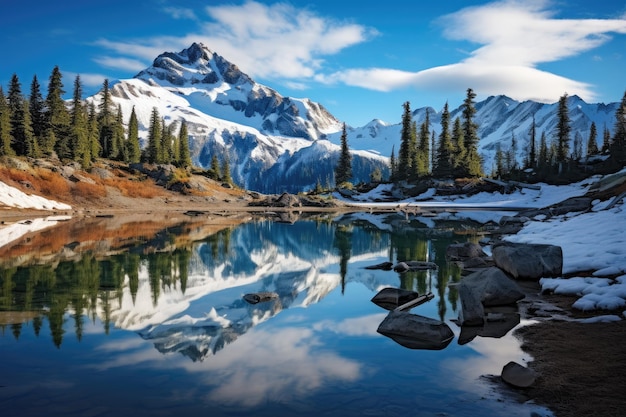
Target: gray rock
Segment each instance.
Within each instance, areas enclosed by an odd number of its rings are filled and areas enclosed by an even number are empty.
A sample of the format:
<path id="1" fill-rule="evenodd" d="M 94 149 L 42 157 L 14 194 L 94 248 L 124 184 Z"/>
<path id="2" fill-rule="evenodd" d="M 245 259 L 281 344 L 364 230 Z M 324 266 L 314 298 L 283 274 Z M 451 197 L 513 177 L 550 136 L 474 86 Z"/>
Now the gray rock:
<path id="1" fill-rule="evenodd" d="M 477 291 L 474 289 L 467 285 L 458 285 L 458 289 L 459 299 L 461 303 L 461 307 L 459 311 L 458 321 L 459 326 L 482 326 L 484 322 L 484 308 Z"/>
<path id="2" fill-rule="evenodd" d="M 460 282 L 459 287 L 466 286 L 476 291 L 483 306 L 499 306 L 513 304 L 520 300 L 525 296 L 515 281 L 511 280 L 500 268 L 492 267 L 480 270 L 465 277 Z"/>
<path id="3" fill-rule="evenodd" d="M 533 385 L 536 379 L 536 375 L 535 372 L 515 362 L 511 361 L 508 364 L 504 366 L 501 375 L 502 379 L 507 383 L 515 387 L 522 388 L 527 388 Z"/>
<path id="4" fill-rule="evenodd" d="M 449 245 L 446 250 L 446 258 L 451 261 L 462 261 L 470 258 L 481 257 L 485 257 L 488 255 L 483 251 L 481 246 L 475 243 L 469 242 L 464 243 L 456 244 Z"/>
<path id="5" fill-rule="evenodd" d="M 265 302 L 277 299 L 279 298 L 278 294 L 274 292 L 260 292 L 256 293 L 245 294 L 243 297 L 248 303 L 253 304 L 257 304 L 261 302 Z"/>
<path id="6" fill-rule="evenodd" d="M 402 305 L 419 297 L 419 293 L 414 291 L 397 288 L 388 287 L 381 290 L 371 299 L 372 302 L 379 306 L 388 310 L 392 310 Z"/>
<path id="7" fill-rule="evenodd" d="M 390 338 L 402 346 L 413 349 L 434 350 L 441 350 L 448 346 L 448 345 L 454 337 L 454 333 L 446 323 L 430 318 L 412 314 L 405 312 L 391 311 L 379 326 L 377 332 Z"/>
<path id="8" fill-rule="evenodd" d="M 496 266 L 500 268 L 516 279 L 537 280 L 543 277 L 557 277 L 562 275 L 563 257 L 562 248 L 554 245 L 540 244 L 531 244 L 504 242 L 496 243 L 492 248 L 492 256 Z"/>

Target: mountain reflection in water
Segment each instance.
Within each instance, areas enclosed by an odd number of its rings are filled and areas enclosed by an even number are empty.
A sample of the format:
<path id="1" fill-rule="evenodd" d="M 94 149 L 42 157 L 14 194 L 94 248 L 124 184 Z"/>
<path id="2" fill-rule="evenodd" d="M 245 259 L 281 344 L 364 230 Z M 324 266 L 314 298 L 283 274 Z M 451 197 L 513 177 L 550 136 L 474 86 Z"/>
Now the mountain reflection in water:
<path id="1" fill-rule="evenodd" d="M 97 240 L 97 231 L 116 230 L 103 220 L 89 225 L 90 239 L 76 240 L 87 233 L 75 222 L 47 232 L 52 236 L 66 236 L 55 244 L 62 249 L 33 251 L 27 257 L 7 256 L 0 261 L 0 343 L 1 353 L 0 399 L 13 415 L 46 411 L 46 415 L 80 415 L 88 412 L 103 415 L 153 415 L 156 408 L 164 415 L 208 412 L 212 415 L 279 414 L 405 415 L 416 410 L 453 415 L 488 415 L 506 410 L 507 415 L 529 415 L 528 406 L 480 399 L 495 395 L 486 384 L 476 384 L 482 374 L 499 373 L 504 363 L 524 357 L 510 333 L 479 332 L 442 346 L 440 352 L 407 349 L 376 332 L 388 313 L 369 301 L 381 288 L 392 287 L 436 295 L 412 312 L 450 326 L 458 339 L 461 330 L 450 321 L 458 316 L 458 293 L 447 284 L 461 280 L 461 269 L 445 260 L 446 247 L 455 240 L 477 240 L 482 224 L 427 219 L 437 227 L 396 215 L 357 214 L 323 215 L 291 224 L 261 219 L 207 229 L 200 219 L 186 220 L 149 231 L 144 227 L 134 227 L 139 232 Z M 433 261 L 439 269 L 401 273 L 364 268 L 369 265 L 405 260 Z M 278 297 L 255 305 L 244 301 L 243 294 L 273 292 Z M 468 374 L 465 369 L 449 369 L 448 363 L 470 363 L 480 359 L 481 367 Z M 78 390 L 78 400 L 61 388 L 67 384 Z M 488 352 L 474 348 L 485 344 L 490 339 Z M 31 367 L 41 370 L 36 377 L 25 369 Z M 93 401 L 103 395 L 116 401 Z M 42 395 L 45 402 L 31 400 Z"/>

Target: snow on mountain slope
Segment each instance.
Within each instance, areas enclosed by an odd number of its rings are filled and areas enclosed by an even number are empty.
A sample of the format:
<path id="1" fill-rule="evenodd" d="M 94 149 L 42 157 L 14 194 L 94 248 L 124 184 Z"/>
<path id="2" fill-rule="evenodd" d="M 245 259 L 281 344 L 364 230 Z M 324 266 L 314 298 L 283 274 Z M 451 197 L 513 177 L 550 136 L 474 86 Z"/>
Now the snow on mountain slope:
<path id="1" fill-rule="evenodd" d="M 213 156 L 217 156 L 222 165 L 227 157 L 234 183 L 248 189 L 263 192 L 301 191 L 315 184 L 319 177 L 330 178 L 330 184 L 334 181 L 333 169 L 339 154 L 339 147 L 328 148 L 313 146 L 316 142 L 341 129 L 341 123 L 322 106 L 309 100 L 284 97 L 274 90 L 255 82 L 231 63 L 201 44 L 195 43 L 179 53 L 166 52 L 155 59 L 152 66 L 142 71 L 134 79 L 122 80 L 112 85 L 110 89 L 113 102 L 121 107 L 124 120 L 128 120 L 134 107 L 140 127 L 140 138 L 145 143 L 152 113 L 155 107 L 168 125 L 186 120 L 190 138 L 190 147 L 194 164 L 203 167 L 209 167 Z M 387 160 L 374 153 L 364 152 L 352 152 L 357 165 L 372 168 L 360 171 L 354 175 L 355 182 L 367 181 L 373 169 L 387 170 Z M 274 167 L 280 159 L 282 166 L 306 166 L 306 178 L 295 185 L 289 177 Z M 327 161 L 320 172 L 315 163 L 305 164 L 297 159 L 305 154 L 308 161 L 315 161 L 323 157 Z M 87 99 L 98 105 L 102 100 L 98 94 Z M 305 153 L 298 153 L 304 148 L 311 148 Z M 324 154 L 315 156 L 314 149 Z"/>
<path id="2" fill-rule="evenodd" d="M 185 120 L 188 126 L 192 158 L 195 165 L 208 168 L 214 155 L 223 163 L 227 157 L 233 181 L 241 187 L 266 193 L 297 192 L 310 189 L 318 183 L 329 185 L 334 184 L 334 169 L 340 152 L 341 123 L 322 106 L 309 100 L 284 97 L 270 88 L 257 83 L 231 63 L 201 44 L 195 43 L 179 53 L 165 52 L 155 59 L 153 65 L 137 74 L 135 78 L 116 82 L 111 87 L 112 101 L 121 108 L 126 122 L 134 106 L 140 126 L 140 137 L 144 143 L 154 107 L 169 125 Z M 509 149 L 512 137 L 517 138 L 517 162 L 522 163 L 528 149 L 530 125 L 535 118 L 537 147 L 543 132 L 549 142 L 556 132 L 558 103 L 544 104 L 531 101 L 519 102 L 505 96 L 493 96 L 474 104 L 477 111 L 474 120 L 478 126 L 479 148 L 487 174 L 492 170 L 497 144 L 504 150 Z M 368 181 L 372 172 L 378 168 L 386 179 L 389 173 L 389 157 L 394 148 L 397 157 L 399 151 L 401 126 L 376 119 L 362 127 L 347 127 L 348 142 L 353 158 L 353 183 Z M 578 135 L 585 149 L 591 123 L 595 122 L 600 146 L 605 127 L 612 131 L 618 103 L 602 104 L 588 104 L 575 95 L 568 98 L 572 145 Z M 441 110 L 423 106 L 413 112 L 414 121 L 420 125 L 429 113 L 431 130 L 439 137 Z M 450 128 L 462 110 L 460 106 L 450 110 Z M 87 99 L 99 104 L 102 98 L 98 94 Z"/>

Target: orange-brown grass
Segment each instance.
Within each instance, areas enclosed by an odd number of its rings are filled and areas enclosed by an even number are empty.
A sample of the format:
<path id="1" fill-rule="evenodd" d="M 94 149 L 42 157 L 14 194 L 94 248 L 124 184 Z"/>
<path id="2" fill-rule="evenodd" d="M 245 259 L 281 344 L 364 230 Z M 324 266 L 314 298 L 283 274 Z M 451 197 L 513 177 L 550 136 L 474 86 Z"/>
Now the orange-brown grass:
<path id="1" fill-rule="evenodd" d="M 149 181 L 134 181 L 124 178 L 110 178 L 103 181 L 107 185 L 119 189 L 122 195 L 130 197 L 151 198 L 164 195 L 166 194 L 164 190 L 153 183 Z"/>
<path id="2" fill-rule="evenodd" d="M 66 199 L 71 197 L 71 188 L 66 179 L 59 174 L 46 169 L 36 168 L 35 172 L 40 180 L 35 187 L 37 189 L 46 196 L 52 196 L 56 199 Z"/>
<path id="3" fill-rule="evenodd" d="M 74 196 L 78 197 L 82 197 L 87 199 L 94 198 L 101 198 L 107 196 L 106 188 L 101 184 L 93 184 L 85 182 L 79 182 L 74 185 L 73 190 Z"/>

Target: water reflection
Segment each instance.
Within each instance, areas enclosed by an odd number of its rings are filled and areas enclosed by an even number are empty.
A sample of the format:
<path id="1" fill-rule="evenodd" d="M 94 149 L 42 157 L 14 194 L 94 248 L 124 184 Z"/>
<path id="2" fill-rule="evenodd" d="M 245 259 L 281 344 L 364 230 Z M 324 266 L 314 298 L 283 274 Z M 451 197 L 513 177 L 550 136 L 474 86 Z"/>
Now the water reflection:
<path id="1" fill-rule="evenodd" d="M 457 382 L 444 391 L 432 392 L 432 387 L 448 379 L 446 364 L 470 362 L 474 351 L 461 346 L 461 331 L 450 321 L 457 316 L 458 294 L 449 284 L 461 280 L 461 269 L 445 260 L 446 247 L 454 240 L 478 239 L 476 235 L 455 233 L 460 224 L 441 222 L 435 230 L 419 220 L 390 215 L 380 216 L 361 214 L 330 216 L 290 223 L 259 220 L 215 229 L 206 234 L 201 224 L 187 222 L 115 241 L 77 242 L 70 232 L 62 246 L 67 256 L 48 262 L 33 255 L 29 262 L 2 261 L 0 268 L 0 346 L 11 348 L 7 357 L 19 359 L 6 365 L 14 384 L 30 385 L 19 372 L 28 350 L 43 352 L 40 342 L 32 348 L 32 335 L 69 353 L 57 364 L 37 365 L 49 372 L 70 372 L 60 379 L 85 380 L 84 392 L 92 390 L 88 369 L 130 383 L 138 378 L 152 380 L 148 386 L 138 384 L 127 392 L 113 384 L 105 390 L 126 406 L 129 395 L 150 396 L 155 403 L 177 412 L 210 410 L 215 415 L 253 410 L 257 415 L 274 415 L 287 409 L 305 416 L 342 411 L 344 415 L 404 415 L 418 405 L 425 410 L 470 416 L 469 409 L 483 415 L 489 404 L 447 405 L 465 383 Z M 388 314 L 369 301 L 375 293 L 387 286 L 436 295 L 433 300 L 416 308 L 418 314 L 452 328 L 459 343 L 442 342 L 440 352 L 407 349 L 376 332 Z M 438 269 L 402 273 L 365 269 L 368 265 L 408 260 L 430 261 L 438 264 Z M 272 292 L 278 297 L 255 305 L 244 301 L 244 294 Z M 468 346 L 480 346 L 484 336 L 495 335 L 488 330 L 462 338 L 474 340 Z M 15 397 L 9 404 L 30 406 L 25 397 Z M 112 414 L 123 406 L 106 405 Z M 21 344 L 22 350 L 10 344 L 10 338 Z M 41 337 L 47 326 L 51 338 Z M 172 388 L 171 379 L 177 381 L 178 389 Z M 86 397 L 101 395 L 97 389 Z M 479 375 L 472 374 L 465 379 L 475 380 Z M 517 358 L 517 351 L 504 362 Z M 423 405 L 426 391 L 429 405 Z M 79 349 L 83 343 L 91 349 Z"/>

